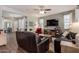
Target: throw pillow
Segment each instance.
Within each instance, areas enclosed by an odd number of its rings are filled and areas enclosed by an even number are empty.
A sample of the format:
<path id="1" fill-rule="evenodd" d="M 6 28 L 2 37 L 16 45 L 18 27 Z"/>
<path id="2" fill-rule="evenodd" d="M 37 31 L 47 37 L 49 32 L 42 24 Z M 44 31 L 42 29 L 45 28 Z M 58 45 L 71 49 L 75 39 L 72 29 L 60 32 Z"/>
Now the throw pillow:
<path id="1" fill-rule="evenodd" d="M 68 39 L 75 39 L 76 33 L 70 32 L 66 35 L 67 40 Z"/>

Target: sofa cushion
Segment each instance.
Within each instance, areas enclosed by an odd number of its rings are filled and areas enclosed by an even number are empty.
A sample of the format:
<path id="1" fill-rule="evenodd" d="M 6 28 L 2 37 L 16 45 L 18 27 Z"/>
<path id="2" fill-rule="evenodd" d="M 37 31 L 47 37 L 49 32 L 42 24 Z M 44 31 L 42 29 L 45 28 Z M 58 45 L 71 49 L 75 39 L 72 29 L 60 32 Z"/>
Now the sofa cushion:
<path id="1" fill-rule="evenodd" d="M 37 44 L 41 42 L 41 38 L 37 33 L 36 35 L 36 42 Z"/>

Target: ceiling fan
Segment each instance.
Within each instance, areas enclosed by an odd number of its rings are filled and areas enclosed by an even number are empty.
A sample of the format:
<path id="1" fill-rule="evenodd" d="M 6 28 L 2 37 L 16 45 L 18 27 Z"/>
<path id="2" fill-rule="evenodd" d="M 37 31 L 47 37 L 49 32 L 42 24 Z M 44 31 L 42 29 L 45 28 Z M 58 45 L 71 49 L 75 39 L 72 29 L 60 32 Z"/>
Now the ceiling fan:
<path id="1" fill-rule="evenodd" d="M 34 10 L 39 12 L 41 14 L 45 14 L 50 11 L 52 10 L 49 8 L 45 8 L 45 6 L 39 6 L 39 8 L 38 9 L 34 9 Z"/>

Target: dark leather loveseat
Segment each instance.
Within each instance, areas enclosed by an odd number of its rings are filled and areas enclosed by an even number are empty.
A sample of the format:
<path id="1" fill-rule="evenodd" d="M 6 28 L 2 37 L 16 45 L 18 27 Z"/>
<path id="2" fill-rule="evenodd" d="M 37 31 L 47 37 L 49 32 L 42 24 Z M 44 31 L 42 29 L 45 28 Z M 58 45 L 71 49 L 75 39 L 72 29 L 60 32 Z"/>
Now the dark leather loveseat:
<path id="1" fill-rule="evenodd" d="M 31 53 L 35 53 L 39 52 L 40 53 L 47 52 L 49 48 L 49 40 L 50 39 L 46 38 L 42 40 L 39 39 L 41 39 L 38 35 L 38 38 L 35 33 L 29 32 L 22 32 L 18 31 L 17 30 L 16 35 L 17 42 L 19 46 L 20 47 L 26 51 Z"/>

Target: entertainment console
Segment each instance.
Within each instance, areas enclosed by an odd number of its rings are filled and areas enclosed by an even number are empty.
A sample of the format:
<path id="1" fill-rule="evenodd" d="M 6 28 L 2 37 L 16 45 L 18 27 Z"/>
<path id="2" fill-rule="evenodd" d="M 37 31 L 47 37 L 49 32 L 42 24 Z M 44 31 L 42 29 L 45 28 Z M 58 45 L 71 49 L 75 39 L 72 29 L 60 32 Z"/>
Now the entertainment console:
<path id="1" fill-rule="evenodd" d="M 44 30 L 44 34 L 48 34 L 53 36 L 54 37 L 59 37 L 59 34 L 60 36 L 62 32 L 60 28 L 58 27 L 52 27 L 50 28 L 45 28 Z"/>
<path id="2" fill-rule="evenodd" d="M 44 30 L 44 34 L 48 34 L 53 36 L 51 37 L 56 37 L 56 34 L 59 32 L 56 30 L 48 30 L 50 29 L 46 30 L 48 29 Z"/>

